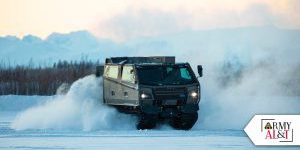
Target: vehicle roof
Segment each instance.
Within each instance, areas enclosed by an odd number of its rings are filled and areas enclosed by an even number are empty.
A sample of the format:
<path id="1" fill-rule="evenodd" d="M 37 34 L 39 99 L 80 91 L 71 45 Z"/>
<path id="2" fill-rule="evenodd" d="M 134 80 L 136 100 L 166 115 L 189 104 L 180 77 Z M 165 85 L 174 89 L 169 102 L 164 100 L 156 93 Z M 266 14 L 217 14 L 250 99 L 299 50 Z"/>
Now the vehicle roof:
<path id="1" fill-rule="evenodd" d="M 181 62 L 179 63 L 133 63 L 119 64 L 109 63 L 105 65 L 121 65 L 119 66 L 124 65 L 124 66 L 128 65 L 143 66 L 162 66 L 166 65 L 164 66 L 180 65 L 185 65 L 190 64 L 186 62 L 186 63 Z"/>
<path id="2" fill-rule="evenodd" d="M 132 65 L 141 66 L 146 66 L 161 65 L 185 65 L 189 63 L 185 63 L 181 62 L 179 63 L 137 63 Z"/>
<path id="3" fill-rule="evenodd" d="M 106 58 L 105 63 L 108 64 L 155 64 L 163 64 L 161 63 L 175 64 L 175 57 L 173 56 L 151 56 L 149 57 L 116 57 Z"/>

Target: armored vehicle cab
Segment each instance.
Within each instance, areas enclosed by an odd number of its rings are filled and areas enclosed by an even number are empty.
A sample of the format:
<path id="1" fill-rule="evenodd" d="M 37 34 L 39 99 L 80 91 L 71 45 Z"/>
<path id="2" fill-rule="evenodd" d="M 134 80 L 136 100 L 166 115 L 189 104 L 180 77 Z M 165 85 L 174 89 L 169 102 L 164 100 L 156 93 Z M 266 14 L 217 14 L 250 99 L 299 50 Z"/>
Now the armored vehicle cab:
<path id="1" fill-rule="evenodd" d="M 137 128 L 139 129 L 154 128 L 158 121 L 168 120 L 170 125 L 176 129 L 182 129 L 187 130 L 193 127 L 198 118 L 198 114 L 200 97 L 200 84 L 192 69 L 188 63 L 175 63 L 175 57 L 114 57 L 112 58 L 107 58 L 104 66 L 103 79 L 103 103 L 109 105 L 116 107 L 119 111 L 127 113 L 133 113 L 138 115 L 139 119 L 137 123 Z M 199 76 L 202 76 L 202 66 L 198 65 L 198 70 Z"/>

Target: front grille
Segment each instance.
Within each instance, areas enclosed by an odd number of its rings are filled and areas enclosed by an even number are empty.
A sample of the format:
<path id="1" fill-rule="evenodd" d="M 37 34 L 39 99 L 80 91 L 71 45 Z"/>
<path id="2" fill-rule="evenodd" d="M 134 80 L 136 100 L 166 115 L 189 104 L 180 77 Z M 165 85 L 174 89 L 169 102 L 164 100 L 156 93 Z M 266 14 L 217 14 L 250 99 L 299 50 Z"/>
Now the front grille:
<path id="1" fill-rule="evenodd" d="M 187 92 L 186 88 L 181 88 L 183 87 L 177 88 L 173 88 L 167 87 L 169 88 L 158 88 L 154 89 L 154 96 L 156 101 L 155 102 L 156 104 L 160 106 L 163 105 L 182 105 L 186 103 L 187 97 Z"/>

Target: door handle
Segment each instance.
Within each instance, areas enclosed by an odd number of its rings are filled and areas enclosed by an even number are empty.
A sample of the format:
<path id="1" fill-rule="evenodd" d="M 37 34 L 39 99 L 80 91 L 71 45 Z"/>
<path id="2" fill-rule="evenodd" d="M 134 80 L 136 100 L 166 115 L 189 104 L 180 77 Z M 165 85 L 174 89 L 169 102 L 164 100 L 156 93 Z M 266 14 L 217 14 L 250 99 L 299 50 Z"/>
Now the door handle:
<path id="1" fill-rule="evenodd" d="M 115 92 L 113 91 L 111 91 L 111 95 L 114 96 L 115 94 Z"/>
<path id="2" fill-rule="evenodd" d="M 124 96 L 127 97 L 128 97 L 128 92 L 124 92 Z"/>

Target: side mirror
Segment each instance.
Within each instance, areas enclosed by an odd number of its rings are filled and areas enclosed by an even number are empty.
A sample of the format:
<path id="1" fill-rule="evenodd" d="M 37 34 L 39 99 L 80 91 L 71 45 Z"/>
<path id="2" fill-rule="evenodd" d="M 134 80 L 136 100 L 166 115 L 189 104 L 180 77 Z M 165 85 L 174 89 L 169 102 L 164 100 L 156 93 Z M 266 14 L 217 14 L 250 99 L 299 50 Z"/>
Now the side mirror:
<path id="1" fill-rule="evenodd" d="M 198 65 L 197 68 L 199 76 L 200 77 L 204 76 L 203 75 L 203 70 L 202 65 Z"/>
<path id="2" fill-rule="evenodd" d="M 97 78 L 98 77 L 99 77 L 103 75 L 103 73 L 104 67 L 102 66 L 96 66 L 96 73 L 95 73 Z"/>

